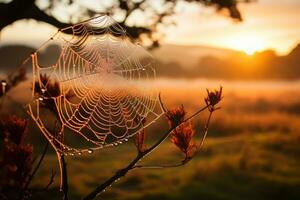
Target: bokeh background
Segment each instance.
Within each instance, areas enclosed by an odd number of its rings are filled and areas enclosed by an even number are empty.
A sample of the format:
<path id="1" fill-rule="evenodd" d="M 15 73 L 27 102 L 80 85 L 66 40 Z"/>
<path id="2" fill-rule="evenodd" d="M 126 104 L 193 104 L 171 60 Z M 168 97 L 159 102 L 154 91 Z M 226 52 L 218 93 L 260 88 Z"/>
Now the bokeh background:
<path id="1" fill-rule="evenodd" d="M 201 152 L 187 165 L 179 168 L 156 170 L 137 170 L 131 172 L 101 195 L 98 199 L 148 199 L 189 199 L 221 200 L 260 199 L 300 199 L 300 193 L 300 47 L 300 0 L 217 1 L 166 1 L 160 0 L 146 1 L 116 1 L 112 0 L 70 1 L 55 1 L 39 0 L 26 2 L 30 9 L 23 5 L 22 9 L 27 11 L 21 14 L 16 7 L 9 14 L 14 20 L 6 24 L 9 8 L 4 6 L 23 2 L 19 0 L 9 1 L 0 1 L 1 30 L 0 41 L 0 78 L 4 79 L 18 70 L 21 63 L 45 41 L 49 39 L 58 28 L 86 19 L 96 13 L 109 11 L 113 13 L 113 17 L 131 31 L 133 39 L 141 41 L 157 60 L 157 79 L 153 84 L 160 90 L 163 100 L 168 108 L 184 105 L 186 110 L 191 113 L 204 104 L 206 88 L 213 89 L 223 85 L 224 97 L 221 103 L 222 108 L 213 115 L 208 136 Z M 115 171 L 128 163 L 135 155 L 135 147 L 130 140 L 127 144 L 97 152 L 91 155 L 67 158 L 71 199 L 78 199 L 112 175 Z M 21 109 L 30 95 L 30 78 L 19 83 L 1 98 L 1 113 L 13 113 L 29 119 Z M 182 158 L 181 152 L 167 140 L 161 147 L 143 162 L 148 163 L 170 163 Z M 50 150 L 32 184 L 32 188 L 39 188 L 49 181 L 52 170 L 58 171 L 55 154 Z M 34 145 L 34 154 L 39 156 L 46 142 L 33 122 L 30 122 L 30 138 L 28 142 Z M 57 175 L 49 191 L 34 193 L 33 199 L 57 199 L 60 195 L 58 189 L 59 179 Z M 163 118 L 148 129 L 148 143 L 152 142 L 169 127 Z M 201 134 L 206 114 L 192 120 L 197 133 Z M 50 45 L 42 53 L 45 58 L 55 54 L 56 48 Z M 28 74 L 32 69 L 27 69 Z"/>

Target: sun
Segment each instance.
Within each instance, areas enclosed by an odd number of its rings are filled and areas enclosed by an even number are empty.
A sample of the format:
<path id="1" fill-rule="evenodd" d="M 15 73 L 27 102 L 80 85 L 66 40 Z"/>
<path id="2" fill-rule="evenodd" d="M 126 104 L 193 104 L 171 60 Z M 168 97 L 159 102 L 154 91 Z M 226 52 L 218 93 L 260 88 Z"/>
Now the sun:
<path id="1" fill-rule="evenodd" d="M 242 36 L 239 36 L 232 38 L 231 42 L 230 40 L 231 48 L 242 51 L 249 55 L 251 55 L 258 51 L 260 51 L 264 49 L 264 43 L 261 38 L 258 37 L 254 35 L 246 35 Z"/>
<path id="2" fill-rule="evenodd" d="M 256 52 L 262 49 L 262 48 L 261 44 L 257 43 L 254 40 L 253 42 L 249 41 L 250 42 L 244 42 L 241 46 L 240 44 L 240 49 L 245 52 L 245 53 L 249 55 L 253 55 Z"/>

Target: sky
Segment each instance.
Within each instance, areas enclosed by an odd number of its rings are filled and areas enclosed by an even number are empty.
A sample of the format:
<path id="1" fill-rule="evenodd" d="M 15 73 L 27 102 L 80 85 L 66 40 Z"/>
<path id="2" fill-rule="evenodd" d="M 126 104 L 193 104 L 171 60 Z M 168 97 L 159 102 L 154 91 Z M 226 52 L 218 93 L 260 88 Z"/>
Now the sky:
<path id="1" fill-rule="evenodd" d="M 201 45 L 239 50 L 241 50 L 249 54 L 267 49 L 274 49 L 278 54 L 282 55 L 286 54 L 300 42 L 300 0 L 259 0 L 255 3 L 245 4 L 238 5 L 243 15 L 244 21 L 240 23 L 235 22 L 229 18 L 220 13 L 216 13 L 215 9 L 202 6 L 197 6 L 194 4 L 181 3 L 177 8 L 177 14 L 173 17 L 178 25 L 160 29 L 166 35 L 161 43 L 168 43 L 186 45 Z M 20 43 L 33 46 L 37 46 L 48 39 L 56 32 L 56 28 L 44 23 L 38 23 L 32 20 L 19 21 L 5 28 L 1 33 L 0 44 L 15 43 Z"/>
<path id="2" fill-rule="evenodd" d="M 300 42 L 300 0 L 258 0 L 258 3 L 244 4 L 239 6 L 245 20 L 241 23 L 237 23 L 219 14 L 214 13 L 213 9 L 190 7 L 185 7 L 185 9 L 189 11 L 176 16 L 177 26 L 168 31 L 166 42 L 170 43 L 191 44 L 197 44 L 213 46 L 217 46 L 242 50 L 261 50 L 270 48 L 274 49 L 280 54 L 287 54 L 294 46 Z"/>

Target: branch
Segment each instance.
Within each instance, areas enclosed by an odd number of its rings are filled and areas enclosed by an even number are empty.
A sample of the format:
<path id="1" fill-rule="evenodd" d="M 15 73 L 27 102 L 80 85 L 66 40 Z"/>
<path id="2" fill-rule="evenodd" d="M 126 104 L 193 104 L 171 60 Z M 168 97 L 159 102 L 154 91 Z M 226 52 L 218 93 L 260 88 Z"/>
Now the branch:
<path id="1" fill-rule="evenodd" d="M 126 12 L 126 14 L 124 18 L 123 22 L 125 22 L 129 16 L 130 16 L 133 11 L 139 8 L 140 8 L 140 6 L 147 0 L 143 0 L 136 2 L 130 2 L 130 4 L 132 4 L 129 8 L 128 3 L 128 2 L 123 0 L 119 0 L 119 7 Z"/>
<path id="2" fill-rule="evenodd" d="M 167 139 L 170 134 L 182 124 L 189 121 L 190 120 L 198 115 L 202 112 L 210 107 L 211 105 L 209 104 L 202 108 L 197 111 L 189 117 L 184 120 L 175 127 L 169 129 L 161 139 L 150 148 L 145 151 L 144 153 L 147 154 L 151 153 L 154 150 L 162 143 Z"/>
<path id="3" fill-rule="evenodd" d="M 62 169 L 62 180 L 63 180 L 62 184 L 63 200 L 68 200 L 68 182 L 67 169 L 67 165 L 64 158 L 64 157 L 65 156 L 60 154 L 60 158 L 58 159 L 61 159 Z"/>
<path id="4" fill-rule="evenodd" d="M 54 17 L 50 15 L 49 15 L 42 10 L 41 10 L 33 3 L 34 4 L 27 5 L 23 8 L 22 12 L 17 15 L 15 15 L 13 19 L 6 19 L 9 17 L 6 15 L 2 16 L 2 23 L 0 23 L 0 30 L 4 28 L 6 26 L 14 22 L 15 21 L 22 19 L 35 19 L 35 20 L 47 23 L 61 29 L 75 25 L 76 24 L 70 23 L 65 23 L 58 20 Z M 151 30 L 147 28 L 143 27 L 132 26 L 128 26 L 123 22 L 124 23 L 120 23 L 120 24 L 127 32 L 130 36 L 131 37 L 135 39 L 139 38 L 140 34 L 144 33 L 149 34 L 151 33 Z M 8 6 L 4 4 L 6 6 L 5 9 L 8 10 L 8 9 L 15 13 L 14 7 L 12 6 Z M 74 34 L 73 33 L 72 29 L 68 29 L 63 33 L 72 34 Z M 102 34 L 101 31 L 94 33 L 97 34 Z M 11 13 L 8 14 L 11 15 Z"/>
<path id="5" fill-rule="evenodd" d="M 135 165 L 134 168 L 145 169 L 158 169 L 173 168 L 182 166 L 188 163 L 191 159 L 192 158 L 186 158 L 180 162 L 175 164 L 163 165 Z M 198 146 L 197 147 L 196 153 L 199 152 L 199 151 L 202 147 L 206 138 L 208 132 L 208 128 L 211 120 L 212 114 L 212 113 L 217 110 L 210 110 L 209 113 L 209 115 L 206 123 L 204 127 L 203 134 L 203 136 Z M 196 154 L 192 155 L 195 156 L 195 155 Z"/>
<path id="6" fill-rule="evenodd" d="M 91 200 L 93 199 L 100 193 L 110 186 L 120 178 L 124 176 L 131 170 L 135 168 L 136 163 L 137 163 L 144 157 L 149 154 L 156 149 L 159 145 L 163 143 L 174 130 L 182 124 L 188 121 L 196 116 L 200 113 L 209 108 L 211 105 L 209 104 L 195 112 L 195 113 L 183 121 L 175 127 L 171 128 L 163 135 L 161 139 L 154 144 L 153 144 L 151 148 L 148 149 L 143 152 L 139 152 L 134 160 L 133 160 L 124 168 L 116 172 L 115 175 L 110 178 L 102 184 L 97 187 L 85 197 L 84 196 L 83 200 Z M 162 102 L 160 102 L 161 104 L 162 106 Z M 160 97 L 159 100 L 161 101 Z M 180 166 L 182 165 L 177 165 Z"/>
<path id="7" fill-rule="evenodd" d="M 23 19 L 33 19 L 50 24 L 60 29 L 72 26 L 76 24 L 68 22 L 62 22 L 57 19 L 46 12 L 49 8 L 42 10 L 36 5 L 35 0 L 14 0 L 9 3 L 0 3 L 0 31 L 5 27 L 14 22 Z M 147 2 L 154 13 L 156 19 L 152 25 L 142 26 L 127 26 L 125 22 L 130 15 L 136 10 L 140 9 L 143 10 L 142 6 L 147 0 L 143 0 L 136 2 L 132 2 L 128 3 L 127 1 L 120 0 L 116 2 L 121 10 L 126 11 L 126 13 L 123 22 L 120 23 L 127 31 L 130 36 L 134 39 L 138 39 L 141 34 L 147 34 L 151 39 L 151 34 L 155 31 L 156 27 L 161 23 L 165 17 L 170 16 L 174 13 L 174 9 L 178 2 L 178 0 L 165 0 L 164 3 L 170 5 L 165 11 L 161 13 L 155 11 L 155 9 L 151 7 L 150 1 Z M 194 2 L 199 4 L 203 4 L 209 6 L 215 6 L 219 10 L 224 9 L 228 10 L 231 18 L 241 21 L 242 19 L 240 12 L 237 7 L 237 4 L 247 2 L 257 1 L 255 0 L 226 0 L 228 1 L 220 0 L 185 0 L 188 2 Z M 71 29 L 64 33 L 70 34 L 74 34 Z M 87 13 L 91 12 L 95 13 L 95 11 L 85 8 L 87 11 Z M 88 17 L 88 14 L 85 16 Z"/>
<path id="8" fill-rule="evenodd" d="M 210 123 L 213 112 L 217 110 L 215 109 L 211 110 L 209 110 L 209 115 L 207 121 L 205 125 L 204 132 L 202 139 L 198 147 L 197 148 L 198 152 L 202 147 L 206 138 L 208 132 L 208 128 Z"/>
<path id="9" fill-rule="evenodd" d="M 48 149 L 49 143 L 47 142 L 44 149 L 40 159 L 36 166 L 35 167 L 32 173 L 29 177 L 25 185 L 23 190 L 26 191 L 28 188 L 33 178 L 37 172 L 40 167 L 41 164 L 46 154 Z"/>
<path id="10" fill-rule="evenodd" d="M 110 178 L 102 184 L 97 187 L 85 197 L 84 196 L 83 200 L 93 200 L 97 195 L 103 191 L 105 191 L 106 188 L 110 186 L 119 179 L 124 176 L 132 169 L 133 169 L 134 165 L 143 157 L 143 153 L 139 154 L 138 154 L 134 160 L 124 168 L 120 170 L 117 171 L 115 175 Z"/>
<path id="11" fill-rule="evenodd" d="M 14 0 L 9 3 L 0 3 L 0 31 L 5 27 L 10 24 L 18 20 L 23 19 L 24 14 L 35 2 L 35 0 L 25 0 L 27 1 L 21 0 Z"/>
<path id="12" fill-rule="evenodd" d="M 136 165 L 132 168 L 137 169 L 159 169 L 174 168 L 182 166 L 188 163 L 189 160 L 185 160 L 181 161 L 182 162 L 176 164 L 162 165 Z"/>
<path id="13" fill-rule="evenodd" d="M 50 179 L 48 183 L 45 187 L 44 190 L 48 190 L 51 185 L 52 185 L 54 181 L 54 177 L 56 176 L 56 171 L 53 171 L 52 169 L 52 173 Z"/>
<path id="14" fill-rule="evenodd" d="M 54 17 L 47 14 L 43 11 L 38 8 L 34 3 L 33 6 L 29 9 L 28 9 L 23 18 L 29 18 L 34 19 L 38 21 L 45 22 L 54 26 L 60 29 L 63 28 L 74 25 L 70 23 L 65 23 L 58 20 Z"/>

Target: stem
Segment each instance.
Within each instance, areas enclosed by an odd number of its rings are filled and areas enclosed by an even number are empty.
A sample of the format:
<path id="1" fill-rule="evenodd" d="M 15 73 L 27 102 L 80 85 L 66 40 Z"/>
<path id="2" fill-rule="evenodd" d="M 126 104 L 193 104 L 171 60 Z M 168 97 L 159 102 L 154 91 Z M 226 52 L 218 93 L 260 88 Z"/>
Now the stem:
<path id="1" fill-rule="evenodd" d="M 130 163 L 124 168 L 117 171 L 114 176 L 113 176 L 107 180 L 102 184 L 97 187 L 85 197 L 84 196 L 83 200 L 93 200 L 97 195 L 103 191 L 108 187 L 110 186 L 120 178 L 124 176 L 132 169 L 133 169 L 134 165 L 143 157 L 143 153 L 139 153 L 134 160 Z"/>
<path id="2" fill-rule="evenodd" d="M 173 168 L 179 167 L 185 165 L 188 161 L 187 159 L 185 162 L 185 160 L 181 162 L 176 164 L 164 165 L 136 165 L 132 168 L 137 169 L 158 169 Z"/>
<path id="3" fill-rule="evenodd" d="M 182 124 L 190 120 L 195 117 L 202 112 L 208 108 L 209 108 L 210 104 L 209 104 L 197 111 L 193 114 L 184 120 L 175 127 L 171 128 L 165 133 L 161 139 L 150 148 L 145 151 L 146 155 L 150 153 L 157 148 L 160 144 L 164 142 L 173 131 Z"/>
<path id="4" fill-rule="evenodd" d="M 132 168 L 147 169 L 158 169 L 173 168 L 182 166 L 186 164 L 190 161 L 191 158 L 188 159 L 186 158 L 179 163 L 172 164 L 166 165 L 136 165 Z M 199 151 L 203 145 L 207 135 L 208 131 L 208 127 L 210 123 L 212 115 L 212 113 L 216 110 L 210 110 L 208 118 L 203 131 L 204 133 L 199 145 L 197 148 L 197 151 Z M 191 115 L 194 116 L 196 115 Z"/>
<path id="5" fill-rule="evenodd" d="M 160 140 L 155 143 L 152 147 L 148 149 L 143 152 L 138 153 L 138 154 L 135 159 L 130 162 L 126 167 L 117 171 L 114 176 L 111 177 L 102 184 L 97 187 L 85 197 L 84 196 L 83 200 L 92 200 L 100 193 L 110 186 L 116 181 L 120 178 L 124 176 L 131 170 L 135 168 L 136 164 L 137 163 L 144 157 L 149 154 L 153 151 L 168 138 L 168 137 L 177 127 L 193 118 L 203 111 L 209 108 L 210 104 L 209 104 L 197 111 L 192 115 L 183 121 L 175 127 L 171 128 L 164 134 Z M 179 165 L 180 166 L 183 164 Z"/>
<path id="6" fill-rule="evenodd" d="M 197 150 L 201 149 L 203 145 L 207 135 L 208 131 L 208 127 L 210 123 L 212 115 L 212 113 L 216 110 L 210 110 L 209 115 L 207 121 L 205 125 L 204 132 L 202 139 L 198 147 L 197 146 Z"/>
<path id="7" fill-rule="evenodd" d="M 62 188 L 63 196 L 63 200 L 68 200 L 68 182 L 67 169 L 67 165 L 64 158 L 64 157 L 65 156 L 60 154 L 60 158 L 62 167 Z"/>
<path id="8" fill-rule="evenodd" d="M 52 170 L 52 174 L 49 181 L 47 185 L 46 185 L 44 190 L 48 190 L 50 186 L 51 186 L 54 181 L 54 178 L 56 174 L 56 173 L 57 172 Z"/>
<path id="9" fill-rule="evenodd" d="M 49 143 L 47 142 L 44 149 L 40 159 L 33 171 L 31 175 L 29 177 L 24 187 L 23 191 L 26 191 L 28 188 L 33 178 L 37 172 L 40 167 L 41 164 L 47 152 L 49 145 Z M 23 197 L 23 194 L 22 195 Z"/>

